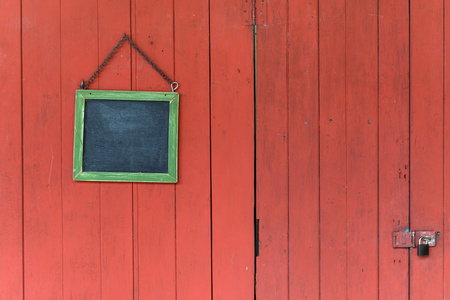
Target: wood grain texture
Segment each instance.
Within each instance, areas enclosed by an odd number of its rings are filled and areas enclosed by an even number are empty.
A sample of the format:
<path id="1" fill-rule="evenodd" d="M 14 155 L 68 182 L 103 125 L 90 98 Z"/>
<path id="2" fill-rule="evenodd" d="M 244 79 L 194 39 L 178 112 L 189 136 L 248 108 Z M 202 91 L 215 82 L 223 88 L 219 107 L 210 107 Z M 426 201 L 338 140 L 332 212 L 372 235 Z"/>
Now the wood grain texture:
<path id="1" fill-rule="evenodd" d="M 319 299 L 320 291 L 319 283 L 320 279 L 319 270 L 319 184 L 319 93 L 318 60 L 318 1 L 290 1 L 289 6 L 288 41 L 287 48 L 289 68 L 288 72 L 289 138 L 289 249 L 289 299 Z"/>
<path id="2" fill-rule="evenodd" d="M 410 57 L 411 79 L 411 118 L 410 122 L 411 150 L 411 168 L 410 211 L 411 229 L 443 231 L 443 112 L 443 15 L 443 2 L 437 0 L 411 1 L 411 26 L 410 30 L 411 48 Z M 410 275 L 411 291 L 411 299 L 427 298 L 432 299 L 443 299 L 443 243 L 438 242 L 436 246 L 430 249 L 430 255 L 426 257 L 417 257 L 415 249 L 411 251 L 411 271 Z"/>
<path id="3" fill-rule="evenodd" d="M 61 299 L 63 295 L 62 240 L 61 165 L 61 137 L 60 40 L 60 2 L 56 0 L 46 0 L 38 2 L 30 0 L 23 0 L 22 5 L 23 100 L 23 146 L 24 240 L 24 299 Z"/>
<path id="4" fill-rule="evenodd" d="M 373 0 L 368 1 L 346 0 L 346 86 L 347 160 L 347 266 L 347 299 L 377 299 L 378 295 L 378 170 L 378 96 L 377 34 L 377 1 Z"/>
<path id="5" fill-rule="evenodd" d="M 210 138 L 209 35 L 209 2 L 194 0 L 176 0 L 174 4 L 175 16 L 175 66 L 176 78 L 180 85 L 180 111 L 179 152 L 179 181 L 176 186 L 176 224 L 177 300 L 204 299 L 211 299 L 212 280 L 211 275 L 211 239 Z"/>
<path id="6" fill-rule="evenodd" d="M 81 79 L 86 78 L 99 66 L 98 53 L 98 18 L 97 1 L 77 1 L 61 0 L 61 7 L 61 101 L 61 123 L 62 135 L 62 171 L 60 175 L 62 182 L 63 238 L 62 244 L 63 254 L 63 297 L 69 299 L 101 299 L 101 275 L 102 269 L 101 265 L 100 198 L 100 188 L 98 183 L 75 182 L 72 178 L 73 156 L 73 144 L 75 96 L 75 90 L 79 88 Z M 98 89 L 98 80 L 90 86 L 94 89 Z"/>
<path id="7" fill-rule="evenodd" d="M 2 38 L 0 42 L 0 92 L 2 96 L 0 104 L 0 208 L 0 299 L 23 299 L 23 268 L 22 209 L 22 117 L 21 72 L 21 6 L 19 1 L 9 1 L 2 4 L 0 11 L 0 34 Z"/>
<path id="8" fill-rule="evenodd" d="M 100 183 L 100 233 L 101 239 L 100 243 L 101 251 L 101 289 L 103 299 L 133 299 L 133 216 L 132 205 L 133 196 L 131 183 Z M 108 52 L 124 33 L 131 33 L 131 7 L 129 1 L 122 1 L 98 0 L 98 44 L 99 48 L 98 57 L 99 63 L 105 58 Z M 114 58 L 110 65 L 104 68 L 102 75 L 98 79 L 98 88 L 105 90 L 131 90 L 131 47 L 124 47 Z"/>
<path id="9" fill-rule="evenodd" d="M 134 297 L 138 299 L 176 299 L 176 268 L 175 197 L 175 185 L 147 184 L 133 184 L 134 243 L 135 250 L 134 259 L 135 274 L 134 279 Z M 174 62 L 173 1 L 152 1 L 136 0 L 131 2 L 132 22 L 132 29 L 131 36 L 137 44 L 170 78 L 174 78 Z M 132 84 L 133 90 L 142 91 L 170 91 L 170 85 L 134 51 L 131 53 L 133 65 L 132 74 Z"/>
<path id="10" fill-rule="evenodd" d="M 409 257 L 407 249 L 397 249 L 392 247 L 392 232 L 405 230 L 409 229 L 409 108 L 409 1 L 381 0 L 379 4 L 380 17 L 379 22 L 379 281 L 379 299 L 408 299 L 409 289 Z"/>
<path id="11" fill-rule="evenodd" d="M 110 182 L 144 182 L 167 183 L 175 183 L 177 179 L 168 174 L 148 173 L 134 173 L 102 172 L 82 172 L 76 176 L 75 180 L 85 181 Z"/>
<path id="12" fill-rule="evenodd" d="M 443 244 L 444 250 L 443 258 L 444 257 L 443 267 L 444 275 L 443 281 L 444 287 L 444 293 L 443 298 L 450 298 L 450 239 L 445 237 L 450 236 L 450 158 L 450 21 L 450 5 L 444 5 L 445 10 L 444 13 L 444 26 L 445 24 L 444 33 L 444 104 L 444 146 L 444 162 L 443 166 L 444 170 L 444 219 L 443 230 L 440 240 Z"/>
<path id="13" fill-rule="evenodd" d="M 342 0 L 256 1 L 258 83 L 254 83 L 252 15 L 252 3 L 247 0 L 224 2 L 210 1 L 102 0 L 25 0 L 0 3 L 0 90 L 3 96 L 0 106 L 0 268 L 0 299 L 253 299 L 255 291 L 253 228 L 255 190 L 257 198 L 256 216 L 260 219 L 260 255 L 257 259 L 256 299 L 450 299 L 450 242 L 444 238 L 450 233 L 450 144 L 449 63 L 450 51 L 444 40 L 450 33 L 446 21 L 450 7 L 441 0 Z M 180 169 L 178 185 L 74 182 L 71 176 L 73 167 L 74 95 L 82 79 L 88 78 L 123 34 L 127 33 L 170 78 L 180 81 Z M 170 94 L 170 85 L 125 43 L 91 86 L 103 90 L 163 91 L 158 95 Z M 391 232 L 405 229 L 442 231 L 435 248 L 430 249 L 430 257 L 418 258 L 415 250 L 392 249 Z M 256 145 L 254 137 L 256 107 Z"/>
<path id="14" fill-rule="evenodd" d="M 321 0 L 319 4 L 319 49 L 320 111 L 320 286 L 321 298 L 326 299 L 347 299 L 347 175 L 346 168 L 347 164 L 346 105 L 346 59 L 345 28 L 345 1 Z"/>
<path id="15" fill-rule="evenodd" d="M 141 91 L 132 91 L 110 90 L 77 90 L 77 95 L 79 94 L 82 98 L 87 99 L 105 99 L 118 100 L 123 99 L 127 100 L 144 101 L 170 101 L 174 99 L 177 95 L 177 93 L 167 92 Z M 128 52 L 125 48 L 123 52 Z M 121 55 L 119 53 L 117 56 Z"/>
<path id="16" fill-rule="evenodd" d="M 213 1 L 210 3 L 211 69 L 211 169 L 212 191 L 212 257 L 213 299 L 254 299 L 254 247 L 253 243 L 254 179 L 254 104 L 253 81 L 253 50 L 252 27 L 242 25 L 242 1 L 223 2 Z M 231 43 L 240 46 L 230 48 Z"/>
<path id="17" fill-rule="evenodd" d="M 258 27 L 257 38 L 257 71 L 256 136 L 256 174 L 257 216 L 259 220 L 260 255 L 257 259 L 256 284 L 256 295 L 258 299 L 289 299 L 289 272 L 288 265 L 289 251 L 288 239 L 289 219 L 288 153 L 289 147 L 288 116 L 287 59 L 286 37 L 287 33 L 287 7 L 286 1 L 267 2 L 267 25 Z"/>

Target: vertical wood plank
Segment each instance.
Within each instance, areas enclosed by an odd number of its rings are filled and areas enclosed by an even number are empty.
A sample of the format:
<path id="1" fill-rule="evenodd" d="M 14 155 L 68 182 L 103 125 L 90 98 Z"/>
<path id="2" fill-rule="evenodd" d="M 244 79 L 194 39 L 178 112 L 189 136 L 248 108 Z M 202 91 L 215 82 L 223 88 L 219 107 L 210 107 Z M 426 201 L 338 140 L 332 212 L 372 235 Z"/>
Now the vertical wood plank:
<path id="1" fill-rule="evenodd" d="M 37 2 L 33 0 L 23 0 L 22 4 L 23 98 L 23 126 L 24 232 L 24 298 L 29 299 L 62 299 L 62 244 L 61 181 L 61 100 L 60 77 L 60 0 L 46 0 Z"/>
<path id="2" fill-rule="evenodd" d="M 135 255 L 134 259 L 135 271 L 135 299 L 176 299 L 175 224 L 175 188 L 173 184 L 133 184 L 134 217 Z M 132 37 L 138 45 L 170 78 L 174 79 L 174 44 L 173 21 L 173 1 L 153 1 L 135 0 L 132 9 Z M 160 75 L 133 50 L 132 56 L 135 63 L 133 71 L 133 89 L 141 91 L 170 91 L 170 85 L 162 79 Z"/>
<path id="3" fill-rule="evenodd" d="M 444 256 L 444 262 L 443 266 L 444 270 L 444 293 L 443 298 L 446 299 L 450 298 L 450 239 L 445 237 L 450 236 L 450 158 L 450 20 L 450 5 L 444 4 L 445 11 L 444 12 L 444 71 L 444 162 L 443 166 L 444 170 L 444 218 L 443 231 L 439 241 L 443 243 L 444 251 L 443 258 Z"/>
<path id="4" fill-rule="evenodd" d="M 373 0 L 368 1 L 348 0 L 346 4 L 346 102 L 347 142 L 347 220 L 348 224 L 347 239 L 347 295 L 349 299 L 378 299 L 378 294 L 378 162 L 378 67 L 377 63 L 378 54 L 377 1 Z"/>
<path id="5" fill-rule="evenodd" d="M 21 6 L 20 1 L 9 1 L 1 4 L 0 15 L 0 37 L 0 67 L 0 92 L 2 96 L 0 103 L 0 159 L 0 268 L 0 299 L 18 299 L 23 298 L 23 275 L 22 204 L 22 114 L 21 73 Z"/>
<path id="6" fill-rule="evenodd" d="M 288 143 L 289 139 L 288 126 L 288 119 L 287 58 L 286 38 L 287 34 L 287 7 L 286 1 L 267 2 L 267 25 L 258 27 L 257 44 L 257 92 L 256 115 L 257 122 L 256 145 L 256 172 L 257 216 L 260 220 L 260 255 L 257 260 L 257 280 L 256 293 L 258 299 L 288 299 L 289 295 L 288 238 L 288 214 L 289 206 L 288 199 L 289 195 L 288 188 Z"/>
<path id="7" fill-rule="evenodd" d="M 431 230 L 442 231 L 443 219 L 443 87 L 443 1 L 435 0 L 411 1 L 411 60 L 411 133 L 411 201 L 410 211 L 411 229 L 416 230 Z M 443 299 L 443 244 L 438 242 L 436 247 L 430 248 L 430 255 L 426 257 L 418 257 L 414 248 L 411 253 L 411 299 Z"/>
<path id="8" fill-rule="evenodd" d="M 289 133 L 289 299 L 319 299 L 319 203 L 319 130 L 318 65 L 318 1 L 294 1 L 289 3 L 288 46 L 288 65 Z"/>
<path id="9" fill-rule="evenodd" d="M 211 71 L 211 157 L 212 203 L 212 257 L 213 299 L 254 299 L 254 250 L 253 241 L 254 237 L 253 226 L 254 196 L 254 115 L 253 70 L 253 48 L 252 27 L 243 25 L 242 16 L 242 1 L 210 1 Z M 234 44 L 239 46 L 229 47 Z"/>
<path id="10" fill-rule="evenodd" d="M 99 63 L 98 58 L 98 22 L 97 1 L 77 1 L 61 0 L 61 24 L 62 28 L 61 37 L 61 56 L 62 118 L 62 173 L 58 175 L 62 177 L 63 233 L 63 285 L 65 299 L 101 299 L 101 267 L 100 222 L 100 195 L 99 184 L 94 182 L 76 182 L 72 180 L 73 156 L 73 140 L 75 91 L 79 86 L 82 79 L 87 80 L 96 69 Z M 93 89 L 99 89 L 97 80 L 89 87 Z"/>
<path id="11" fill-rule="evenodd" d="M 320 272 L 321 298 L 326 299 L 347 299 L 347 212 L 346 208 L 347 202 L 347 174 L 346 170 L 347 162 L 346 145 L 347 141 L 346 128 L 346 82 L 345 5 L 345 1 L 321 0 L 319 4 L 320 17 L 319 22 L 319 43 L 320 111 Z"/>
<path id="12" fill-rule="evenodd" d="M 177 300 L 204 299 L 211 299 L 211 232 L 210 163 L 210 135 L 209 38 L 209 1 L 176 0 L 174 4 L 175 14 L 175 56 L 176 76 L 180 86 L 179 92 L 181 96 L 180 101 L 179 158 L 179 181 L 176 186 L 176 229 L 177 291 Z"/>
<path id="13" fill-rule="evenodd" d="M 409 289 L 409 259 L 408 250 L 392 248 L 392 232 L 405 230 L 409 229 L 409 76 L 409 1 L 380 0 L 379 5 L 379 281 L 379 298 L 389 300 L 395 295 L 395 299 L 408 299 Z"/>
<path id="14" fill-rule="evenodd" d="M 101 258 L 101 290 L 103 299 L 133 299 L 133 275 L 132 204 L 132 183 L 100 183 L 100 202 Z M 129 1 L 112 0 L 98 0 L 98 28 L 99 62 L 103 61 L 109 52 L 124 33 L 130 34 L 131 27 L 130 22 L 131 14 Z M 108 65 L 104 68 L 98 82 L 99 89 L 110 90 L 131 90 L 131 48 L 125 44 L 115 55 Z"/>

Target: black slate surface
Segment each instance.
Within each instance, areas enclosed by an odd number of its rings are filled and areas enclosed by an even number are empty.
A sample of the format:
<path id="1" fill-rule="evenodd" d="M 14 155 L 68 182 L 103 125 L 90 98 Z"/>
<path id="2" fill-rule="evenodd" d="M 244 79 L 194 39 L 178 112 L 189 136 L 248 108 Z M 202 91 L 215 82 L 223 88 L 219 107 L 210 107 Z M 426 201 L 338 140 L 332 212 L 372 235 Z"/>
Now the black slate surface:
<path id="1" fill-rule="evenodd" d="M 119 172 L 142 173 L 168 173 L 168 141 L 169 119 L 169 103 L 165 101 L 102 100 L 86 100 L 85 109 L 83 154 L 83 171 L 90 172 Z"/>

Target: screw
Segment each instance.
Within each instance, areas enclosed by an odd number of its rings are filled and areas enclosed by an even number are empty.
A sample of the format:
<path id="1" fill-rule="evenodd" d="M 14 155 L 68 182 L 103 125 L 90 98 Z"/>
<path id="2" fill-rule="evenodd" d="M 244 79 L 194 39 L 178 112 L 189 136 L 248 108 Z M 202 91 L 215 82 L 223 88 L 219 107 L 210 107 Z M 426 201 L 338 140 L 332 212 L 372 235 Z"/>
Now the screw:
<path id="1" fill-rule="evenodd" d="M 436 232 L 436 235 L 439 236 L 442 234 L 440 232 Z"/>

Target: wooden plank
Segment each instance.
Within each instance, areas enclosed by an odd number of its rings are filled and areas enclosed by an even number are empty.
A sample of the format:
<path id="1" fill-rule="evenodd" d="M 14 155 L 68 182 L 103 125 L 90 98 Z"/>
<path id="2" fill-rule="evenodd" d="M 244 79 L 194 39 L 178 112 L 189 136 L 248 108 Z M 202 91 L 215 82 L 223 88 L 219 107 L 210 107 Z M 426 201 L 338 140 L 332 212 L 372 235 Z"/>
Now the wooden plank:
<path id="1" fill-rule="evenodd" d="M 62 0 L 61 5 L 61 56 L 62 120 L 61 125 L 62 133 L 62 183 L 63 223 L 63 280 L 64 298 L 73 299 L 101 298 L 101 252 L 100 217 L 101 213 L 100 200 L 100 188 L 98 183 L 76 182 L 72 180 L 73 156 L 73 140 L 75 97 L 75 91 L 79 86 L 82 79 L 87 80 L 96 69 L 99 64 L 98 55 L 98 20 L 97 1 L 72 1 Z M 98 88 L 98 80 L 89 87 L 93 89 Z"/>
<path id="2" fill-rule="evenodd" d="M 345 1 L 321 0 L 319 4 L 319 42 L 320 114 L 320 287 L 320 291 L 322 299 L 347 299 L 347 213 L 346 209 L 347 201 L 347 178 L 346 173 L 347 160 L 346 145 L 347 141 L 346 130 L 346 82 L 345 65 L 346 61 L 345 28 Z"/>
<path id="3" fill-rule="evenodd" d="M 411 26 L 410 30 L 411 48 L 410 57 L 411 77 L 411 163 L 410 211 L 411 229 L 416 230 L 431 230 L 442 231 L 443 226 L 443 112 L 443 1 L 435 0 L 411 1 Z M 427 298 L 432 299 L 443 299 L 443 243 L 438 242 L 436 247 L 431 248 L 429 257 L 418 257 L 415 249 L 411 250 L 411 271 L 410 275 L 411 299 Z"/>
<path id="4" fill-rule="evenodd" d="M 289 195 L 288 188 L 288 146 L 289 139 L 288 120 L 287 55 L 287 7 L 285 1 L 267 2 L 267 25 L 258 27 L 257 38 L 257 65 L 256 142 L 256 206 L 256 212 L 259 223 L 260 255 L 257 259 L 256 284 L 256 295 L 258 299 L 288 299 L 289 295 L 288 238 Z"/>
<path id="5" fill-rule="evenodd" d="M 103 299 L 133 299 L 133 224 L 132 205 L 133 196 L 131 183 L 101 183 L 100 188 L 100 203 L 101 213 L 100 218 L 101 242 L 101 289 Z M 102 61 L 124 33 L 129 34 L 131 29 L 131 9 L 129 1 L 118 1 L 98 0 L 98 38 L 99 52 L 98 61 Z M 102 75 L 98 79 L 98 89 L 131 91 L 131 48 L 125 44 L 114 57 L 108 66 L 104 68 Z"/>
<path id="6" fill-rule="evenodd" d="M 449 64 L 450 56 L 450 22 L 445 22 L 444 34 L 444 162 L 443 166 L 444 172 L 444 218 L 443 231 L 441 237 L 438 242 L 443 243 L 444 251 L 443 255 L 444 259 L 443 269 L 444 273 L 444 292 L 443 299 L 450 299 L 450 239 L 445 237 L 450 236 L 450 155 L 450 62 Z M 445 10 L 444 13 L 444 20 L 450 20 L 450 5 L 444 5 Z"/>
<path id="7" fill-rule="evenodd" d="M 0 11 L 0 34 L 1 38 L 0 43 L 0 83 L 0 92 L 2 96 L 0 103 L 0 159 L 0 255 L 0 292 L 0 299 L 23 299 L 23 266 L 22 211 L 22 114 L 21 73 L 21 6 L 19 1 L 9 1 L 2 4 Z"/>
<path id="8" fill-rule="evenodd" d="M 254 233 L 253 229 L 254 195 L 254 110 L 253 75 L 253 44 L 252 27 L 243 25 L 242 18 L 242 1 L 231 1 L 226 2 L 212 1 L 210 5 L 211 93 L 211 169 L 212 191 L 212 257 L 213 299 L 254 299 Z M 231 48 L 230 45 L 239 45 Z"/>
<path id="9" fill-rule="evenodd" d="M 173 184 L 133 184 L 134 242 L 135 251 L 134 264 L 135 268 L 134 285 L 134 297 L 138 299 L 176 299 L 175 218 L 175 189 Z M 137 44 L 170 78 L 174 78 L 174 50 L 173 19 L 173 2 L 152 0 L 153 1 L 134 0 L 132 4 L 132 38 Z M 145 91 L 170 91 L 170 85 L 133 50 L 132 55 L 133 60 L 132 85 L 134 90 Z"/>
<path id="10" fill-rule="evenodd" d="M 378 96 L 377 92 L 378 84 L 378 70 L 377 59 L 378 55 L 377 0 L 364 1 L 352 0 L 346 2 L 346 85 L 347 159 L 347 262 L 347 298 L 352 299 L 378 299 L 378 164 Z"/>
<path id="11" fill-rule="evenodd" d="M 101 183 L 101 242 L 101 285 L 102 297 L 105 299 L 133 299 L 133 266 L 132 231 L 132 193 L 131 184 L 127 183 Z"/>
<path id="12" fill-rule="evenodd" d="M 62 299 L 62 215 L 61 192 L 61 127 L 60 50 L 60 0 L 46 0 L 42 1 L 24 0 L 22 4 L 22 42 L 23 64 L 23 142 L 24 242 L 24 299 Z"/>
<path id="13" fill-rule="evenodd" d="M 319 141 L 318 56 L 318 1 L 304 0 L 289 3 L 288 46 L 288 65 L 289 135 L 289 299 L 319 299 L 320 290 L 319 285 L 320 278 L 319 273 L 319 177 Z"/>
<path id="14" fill-rule="evenodd" d="M 408 249 L 396 249 L 392 247 L 392 232 L 405 230 L 409 229 L 409 76 L 409 1 L 381 0 L 379 4 L 380 17 L 379 22 L 379 298 L 389 300 L 395 295 L 395 299 L 408 299 L 409 287 Z"/>
<path id="15" fill-rule="evenodd" d="M 175 63 L 177 80 L 180 84 L 180 111 L 179 152 L 179 181 L 176 186 L 176 236 L 177 284 L 177 300 L 204 299 L 211 299 L 211 224 L 210 171 L 210 124 L 209 49 L 209 1 L 177 0 L 174 3 L 175 13 Z"/>

